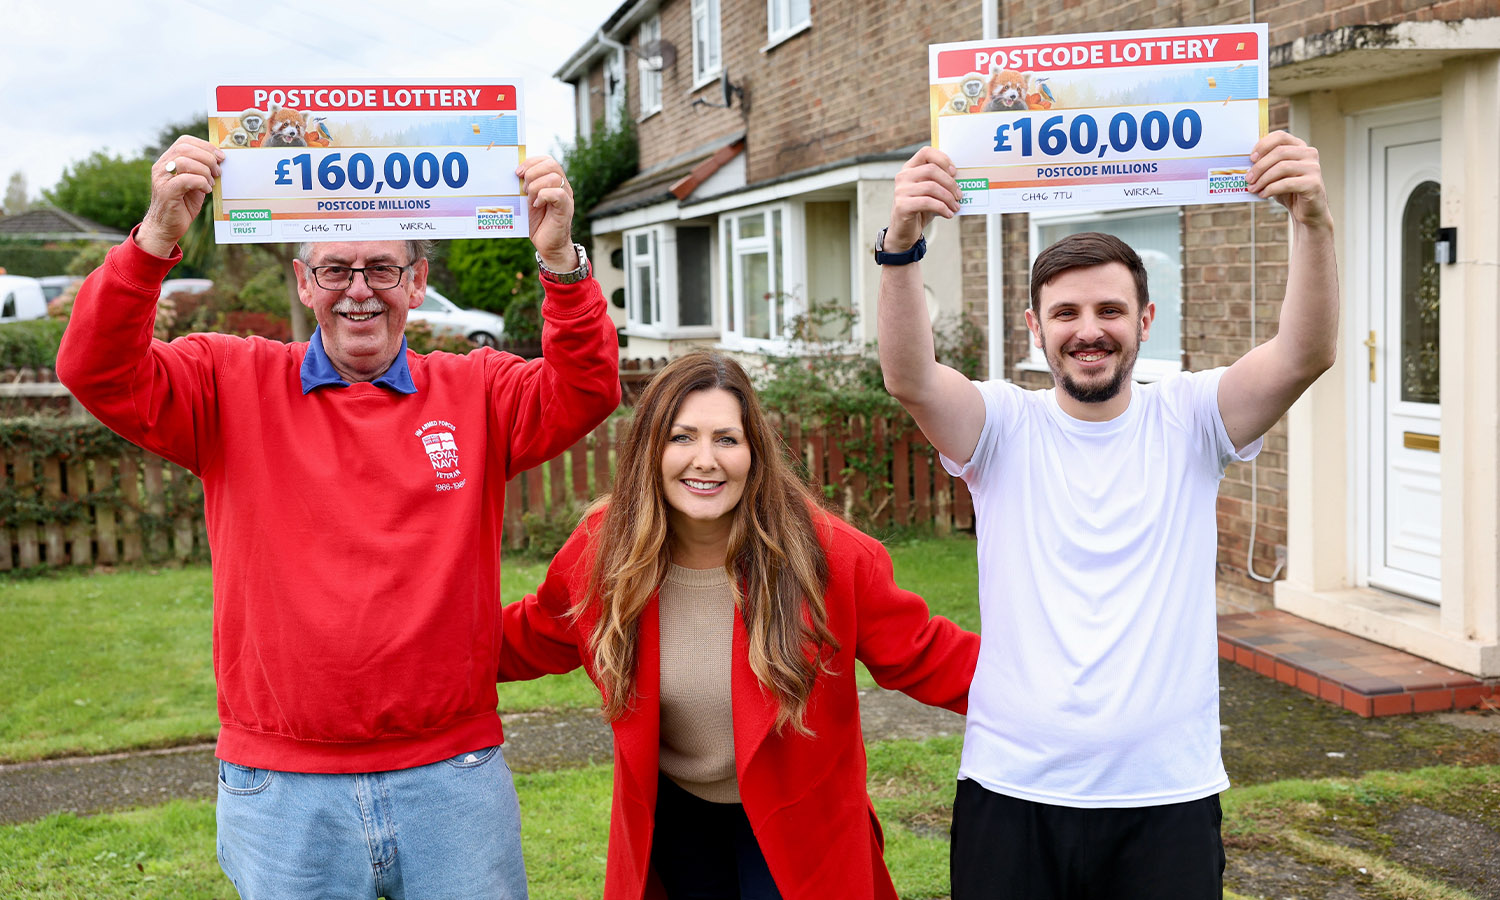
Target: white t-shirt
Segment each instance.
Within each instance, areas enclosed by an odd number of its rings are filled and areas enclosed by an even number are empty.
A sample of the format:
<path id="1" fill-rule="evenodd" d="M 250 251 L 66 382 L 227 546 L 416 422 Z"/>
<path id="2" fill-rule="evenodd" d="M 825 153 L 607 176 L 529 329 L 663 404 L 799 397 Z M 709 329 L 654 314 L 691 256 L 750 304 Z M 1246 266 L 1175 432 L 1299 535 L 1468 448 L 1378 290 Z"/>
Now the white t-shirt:
<path id="1" fill-rule="evenodd" d="M 1109 422 L 1075 420 L 1058 406 L 1054 390 L 1028 391 L 1004 382 L 979 382 L 987 417 L 973 458 L 963 467 L 943 457 L 946 470 L 965 479 L 975 500 L 982 644 L 972 687 L 960 773 L 990 790 L 1030 801 L 1074 807 L 1132 807 L 1184 802 L 1216 794 L 1229 786 L 1220 756 L 1215 605 L 1216 495 L 1225 467 L 1232 460 L 1250 460 L 1260 451 L 1260 439 L 1236 454 L 1218 411 L 1219 369 L 1133 386 L 1129 409 Z"/>

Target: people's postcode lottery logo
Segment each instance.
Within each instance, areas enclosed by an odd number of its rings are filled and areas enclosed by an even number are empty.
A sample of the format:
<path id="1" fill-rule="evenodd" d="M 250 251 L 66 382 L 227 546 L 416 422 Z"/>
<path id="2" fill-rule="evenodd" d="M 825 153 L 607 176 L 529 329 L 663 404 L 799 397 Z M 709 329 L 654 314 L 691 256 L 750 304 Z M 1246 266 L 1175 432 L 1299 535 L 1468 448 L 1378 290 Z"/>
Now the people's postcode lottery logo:
<path id="1" fill-rule="evenodd" d="M 514 208 L 509 206 L 499 206 L 497 207 L 476 207 L 477 230 L 481 231 L 496 230 L 509 231 L 515 229 Z"/>

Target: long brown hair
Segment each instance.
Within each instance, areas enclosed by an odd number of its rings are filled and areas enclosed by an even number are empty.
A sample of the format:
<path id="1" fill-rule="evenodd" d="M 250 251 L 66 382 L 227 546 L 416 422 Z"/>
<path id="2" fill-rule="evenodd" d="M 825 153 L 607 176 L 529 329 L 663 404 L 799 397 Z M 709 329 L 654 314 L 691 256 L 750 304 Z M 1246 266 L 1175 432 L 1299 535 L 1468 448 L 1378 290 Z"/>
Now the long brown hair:
<path id="1" fill-rule="evenodd" d="M 615 720 L 629 708 L 635 688 L 640 617 L 668 573 L 672 537 L 661 474 L 664 446 L 685 397 L 693 392 L 719 388 L 737 397 L 752 461 L 743 495 L 735 508 L 725 563 L 748 637 L 750 667 L 778 703 L 777 730 L 789 724 L 800 733 L 810 733 L 803 720 L 807 701 L 827 651 L 839 647 L 828 627 L 824 598 L 829 568 L 811 518 L 813 495 L 793 471 L 742 366 L 719 353 L 695 352 L 672 361 L 650 381 L 637 403 L 627 439 L 619 453 L 614 492 L 605 500 L 587 592 L 574 608 L 577 616 L 596 603 L 599 615 L 588 640 L 608 719 Z"/>

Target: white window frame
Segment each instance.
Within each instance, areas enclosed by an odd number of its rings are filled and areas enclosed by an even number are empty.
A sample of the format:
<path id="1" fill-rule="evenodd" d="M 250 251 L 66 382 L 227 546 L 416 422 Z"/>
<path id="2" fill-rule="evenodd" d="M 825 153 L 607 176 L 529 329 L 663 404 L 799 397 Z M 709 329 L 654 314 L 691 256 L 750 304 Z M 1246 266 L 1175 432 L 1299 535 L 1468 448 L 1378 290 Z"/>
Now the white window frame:
<path id="1" fill-rule="evenodd" d="M 1040 232 L 1043 226 L 1089 222 L 1103 224 L 1116 219 L 1171 214 L 1178 218 L 1180 231 L 1181 206 L 1168 206 L 1108 211 L 1092 210 L 1074 210 L 1056 213 L 1032 213 L 1029 217 L 1029 247 L 1028 272 L 1036 257 L 1045 247 L 1041 246 Z M 1185 303 L 1183 296 L 1184 279 L 1180 279 L 1177 345 L 1178 352 L 1175 361 L 1138 357 L 1133 373 L 1133 380 L 1140 382 L 1156 381 L 1182 371 L 1183 336 L 1181 326 L 1181 311 Z M 1028 358 L 1017 366 L 1024 370 L 1051 372 L 1045 356 L 1028 333 Z M 1177 250 L 1179 271 L 1184 268 L 1184 251 L 1179 239 Z"/>
<path id="2" fill-rule="evenodd" d="M 761 50 L 764 52 L 805 30 L 811 26 L 811 0 L 767 0 L 767 45 Z M 793 7 L 802 6 L 800 10 Z"/>
<path id="3" fill-rule="evenodd" d="M 802 225 L 799 204 L 783 202 L 722 212 L 719 222 L 720 271 L 722 304 L 721 321 L 726 322 L 721 341 L 728 348 L 746 351 L 785 354 L 793 351 L 792 343 L 784 335 L 786 321 L 804 310 L 805 300 L 797 286 L 806 282 L 802 275 L 805 262 L 801 241 Z M 744 335 L 745 314 L 742 270 L 738 263 L 740 257 L 766 252 L 770 273 L 780 271 L 781 283 L 769 287 L 781 295 L 781 302 L 771 308 L 769 339 Z M 738 233 L 740 219 L 758 214 L 763 217 L 764 233 L 762 237 L 743 239 Z M 781 217 L 781 246 L 777 246 L 774 237 L 772 212 L 779 212 Z"/>
<path id="4" fill-rule="evenodd" d="M 626 303 L 626 333 L 635 336 L 664 339 L 714 337 L 719 334 L 719 327 L 712 321 L 705 325 L 681 326 L 680 320 L 676 226 L 669 222 L 630 230 L 621 233 L 625 251 Z M 643 269 L 650 271 L 654 297 L 641 297 L 638 272 Z M 644 257 L 636 252 L 636 238 L 648 235 L 649 249 Z M 642 321 L 641 312 L 644 304 L 650 302 L 653 322 L 647 324 Z M 711 318 L 717 314 L 716 305 L 710 299 L 709 308 Z M 710 255 L 709 266 L 714 265 Z"/>
<path id="5" fill-rule="evenodd" d="M 623 51 L 615 51 L 605 55 L 602 70 L 604 113 L 605 130 L 612 132 L 618 130 L 622 126 L 621 118 L 626 98 L 628 93 L 625 74 L 626 70 Z M 611 91 L 611 73 L 616 76 L 616 89 Z"/>
<path id="6" fill-rule="evenodd" d="M 721 75 L 722 66 L 719 0 L 692 0 L 691 10 L 693 59 L 693 91 L 699 88 Z M 700 54 L 700 39 L 704 47 Z"/>
<path id="7" fill-rule="evenodd" d="M 662 71 L 648 67 L 646 56 L 642 53 L 638 57 L 640 99 L 639 119 L 644 119 L 662 110 Z M 661 26 L 660 15 L 656 14 L 644 21 L 639 29 L 637 41 L 638 50 L 653 41 L 661 41 Z"/>

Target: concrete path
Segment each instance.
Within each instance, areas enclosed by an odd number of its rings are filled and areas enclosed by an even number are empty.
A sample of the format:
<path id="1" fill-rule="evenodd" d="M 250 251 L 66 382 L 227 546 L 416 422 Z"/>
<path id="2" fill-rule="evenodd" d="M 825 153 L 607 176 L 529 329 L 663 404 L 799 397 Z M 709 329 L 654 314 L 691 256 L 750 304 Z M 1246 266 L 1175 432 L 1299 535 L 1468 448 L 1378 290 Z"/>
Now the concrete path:
<path id="1" fill-rule="evenodd" d="M 212 743 L 187 747 L 0 765 L 0 824 L 14 824 L 62 811 L 83 814 L 161 803 L 173 798 L 212 799 L 216 796 L 216 771 Z M 572 767 L 611 761 L 612 749 L 611 731 L 594 710 L 568 710 L 555 713 L 521 713 L 504 716 L 506 757 L 513 770 L 524 772 Z M 860 693 L 862 721 L 866 740 L 915 739 L 962 732 L 964 718 L 945 710 L 930 708 L 904 695 L 877 689 Z"/>

